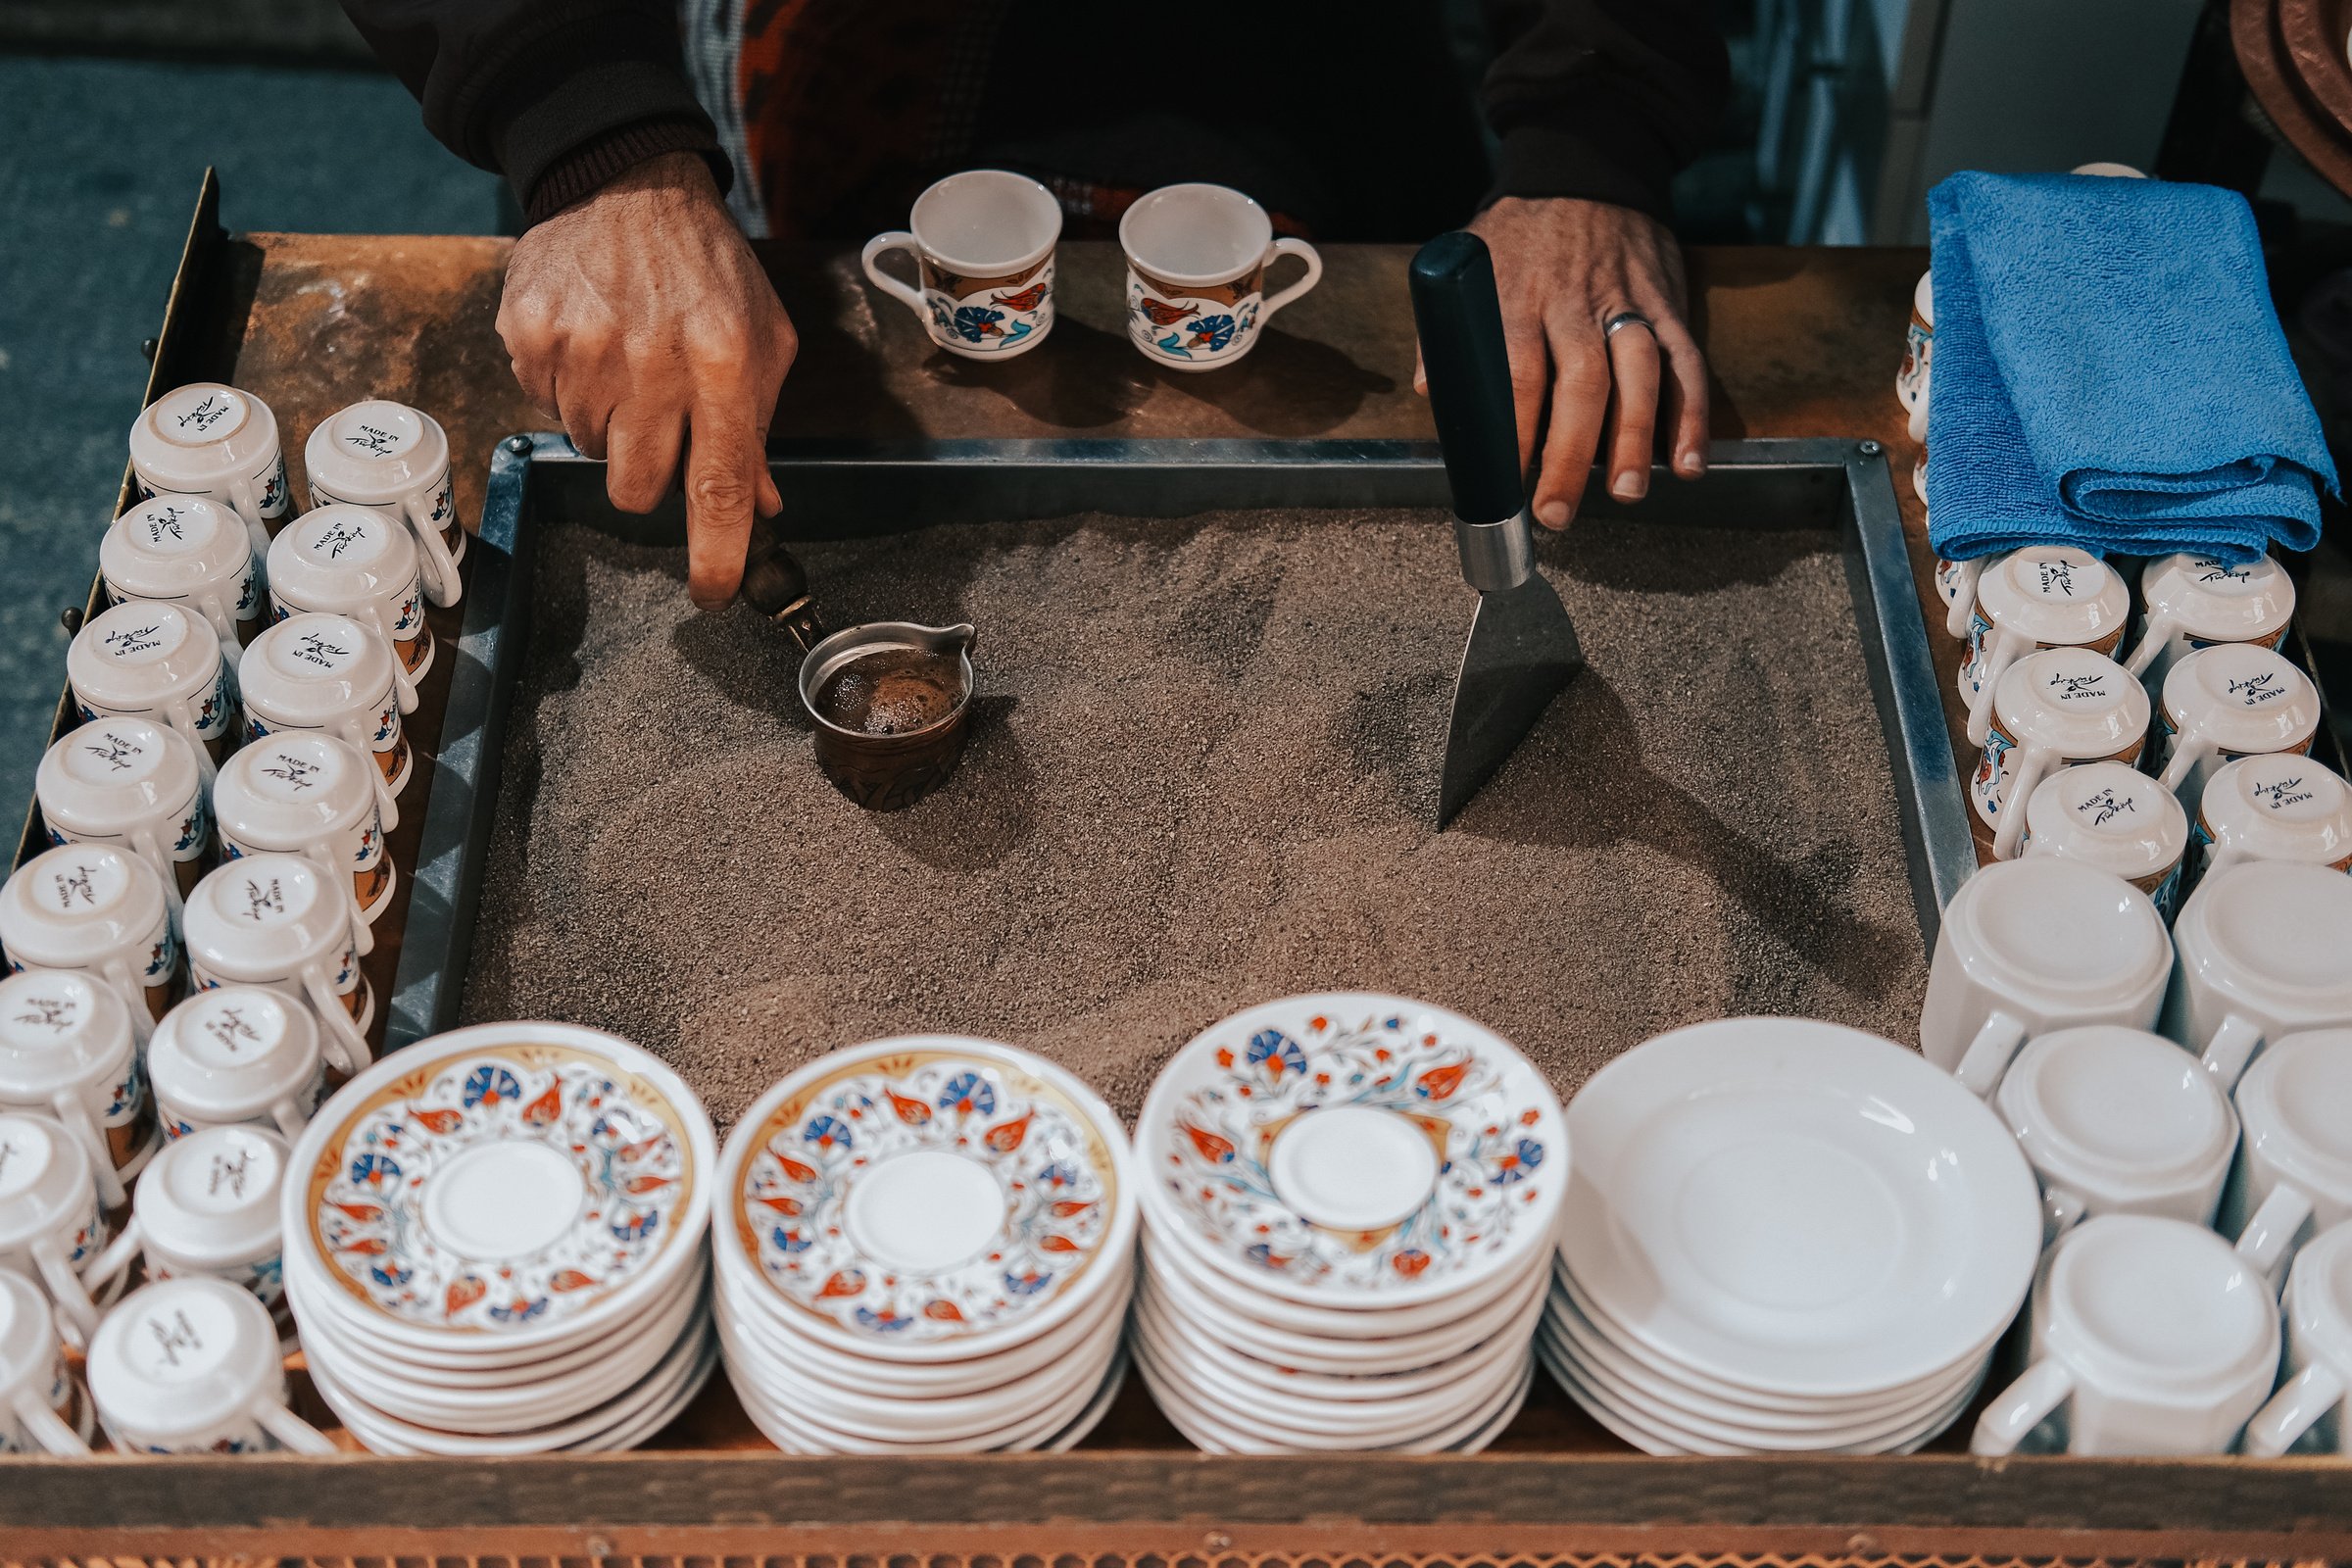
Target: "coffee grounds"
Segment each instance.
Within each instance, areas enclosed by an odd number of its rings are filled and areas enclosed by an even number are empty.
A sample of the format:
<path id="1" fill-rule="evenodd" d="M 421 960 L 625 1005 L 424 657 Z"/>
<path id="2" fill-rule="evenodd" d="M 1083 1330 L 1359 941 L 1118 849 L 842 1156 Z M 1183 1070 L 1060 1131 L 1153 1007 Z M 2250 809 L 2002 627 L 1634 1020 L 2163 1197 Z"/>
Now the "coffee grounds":
<path id="1" fill-rule="evenodd" d="M 747 610 L 700 615 L 686 604 L 683 551 L 631 546 L 574 524 L 540 540 L 533 642 L 515 700 L 465 1008 L 467 1018 L 550 1017 L 612 1029 L 671 1060 L 724 1124 L 787 1070 L 831 1048 L 894 1033 L 975 1033 L 1039 1051 L 1077 1071 L 1130 1118 L 1169 1054 L 1218 1017 L 1286 993 L 1349 988 L 1397 992 L 1464 1011 L 1528 1051 L 1565 1097 L 1614 1054 L 1666 1028 L 1732 1013 L 1802 1013 L 1911 1040 L 1926 974 L 1889 768 L 1840 558 L 1821 533 L 1582 521 L 1542 550 L 1590 661 L 1513 758 L 1443 834 L 1431 829 L 1448 696 L 1472 608 L 1446 520 L 1430 513 L 1255 513 L 1154 521 L 1090 516 L 798 545 L 831 624 L 885 618 L 978 625 L 971 745 L 950 784 L 902 812 L 867 813 L 834 791 L 813 764 L 790 641 Z"/>

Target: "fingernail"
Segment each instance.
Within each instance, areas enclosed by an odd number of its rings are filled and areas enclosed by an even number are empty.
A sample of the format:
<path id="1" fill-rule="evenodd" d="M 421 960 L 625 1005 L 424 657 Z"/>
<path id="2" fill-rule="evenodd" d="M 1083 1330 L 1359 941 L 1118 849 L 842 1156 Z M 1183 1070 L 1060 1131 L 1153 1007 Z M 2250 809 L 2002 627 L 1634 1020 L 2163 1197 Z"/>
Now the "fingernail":
<path id="1" fill-rule="evenodd" d="M 1564 528 L 1571 519 L 1571 508 L 1565 503 L 1554 501 L 1544 504 L 1537 509 L 1537 518 L 1544 526 L 1555 529 Z"/>
<path id="2" fill-rule="evenodd" d="M 1679 472 L 1686 477 L 1694 478 L 1704 475 L 1705 469 L 1705 462 L 1702 454 L 1694 452 L 1686 454 L 1678 460 L 1677 466 Z"/>
<path id="3" fill-rule="evenodd" d="M 1619 475 L 1612 481 L 1611 493 L 1614 498 L 1622 502 L 1639 501 L 1646 492 L 1646 475 L 1630 471 Z"/>

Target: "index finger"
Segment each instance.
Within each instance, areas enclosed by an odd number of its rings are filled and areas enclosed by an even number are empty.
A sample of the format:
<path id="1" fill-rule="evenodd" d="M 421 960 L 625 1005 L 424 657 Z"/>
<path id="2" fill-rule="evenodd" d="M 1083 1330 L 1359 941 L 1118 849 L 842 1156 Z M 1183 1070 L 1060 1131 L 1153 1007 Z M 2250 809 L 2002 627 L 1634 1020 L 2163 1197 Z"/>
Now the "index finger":
<path id="1" fill-rule="evenodd" d="M 691 415 L 685 483 L 689 557 L 688 589 L 695 604 L 710 611 L 725 607 L 740 586 L 756 501 L 765 501 L 775 493 L 766 483 L 763 441 L 750 415 L 722 404 L 706 401 L 697 403 Z"/>

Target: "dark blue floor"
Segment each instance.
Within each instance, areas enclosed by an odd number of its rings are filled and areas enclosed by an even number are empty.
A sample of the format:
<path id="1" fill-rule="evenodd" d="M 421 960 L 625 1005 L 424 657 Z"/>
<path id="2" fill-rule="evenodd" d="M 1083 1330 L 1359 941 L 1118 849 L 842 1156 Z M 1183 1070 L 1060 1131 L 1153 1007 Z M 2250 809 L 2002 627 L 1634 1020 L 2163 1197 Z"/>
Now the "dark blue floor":
<path id="1" fill-rule="evenodd" d="M 137 413 L 147 368 L 138 345 L 156 329 L 204 167 L 219 167 L 227 227 L 343 232 L 490 232 L 496 225 L 496 180 L 451 158 L 421 130 L 414 101 L 390 78 L 360 74 L 0 57 L 0 810 L 12 827 L 26 799 L 65 671 L 61 608 L 82 603 L 124 462 L 124 437 Z"/>

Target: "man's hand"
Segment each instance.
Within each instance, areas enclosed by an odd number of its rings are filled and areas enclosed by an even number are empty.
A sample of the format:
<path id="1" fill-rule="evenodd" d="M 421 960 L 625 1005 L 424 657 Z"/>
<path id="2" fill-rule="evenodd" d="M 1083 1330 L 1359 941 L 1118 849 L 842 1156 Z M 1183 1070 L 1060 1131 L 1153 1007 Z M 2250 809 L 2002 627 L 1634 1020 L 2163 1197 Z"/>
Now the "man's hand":
<path id="1" fill-rule="evenodd" d="M 1611 495 L 1630 502 L 1646 493 L 1656 426 L 1670 430 L 1673 471 L 1687 479 L 1702 473 L 1708 423 L 1704 358 L 1684 322 L 1685 288 L 1679 250 L 1668 229 L 1631 209 L 1587 200 L 1504 198 L 1467 225 L 1486 240 L 1493 255 L 1512 379 L 1522 465 L 1532 460 L 1547 392 L 1551 409 L 1542 443 L 1544 464 L 1531 506 L 1537 520 L 1549 528 L 1565 528 L 1581 500 L 1597 450 L 1603 454 Z M 1604 336 L 1604 322 L 1629 310 L 1649 319 L 1655 334 L 1633 323 Z M 1426 391 L 1417 366 L 1416 389 Z"/>
<path id="2" fill-rule="evenodd" d="M 691 594 L 707 610 L 727 605 L 739 585 L 754 513 L 772 515 L 782 504 L 767 469 L 763 448 L 780 386 L 798 349 L 794 329 L 700 157 L 678 153 L 651 161 L 524 233 L 514 248 L 497 323 L 523 390 L 591 457 L 608 461 L 608 490 L 614 505 L 634 514 L 654 510 L 678 475 L 683 441 Z"/>

